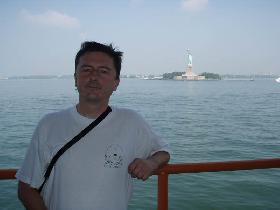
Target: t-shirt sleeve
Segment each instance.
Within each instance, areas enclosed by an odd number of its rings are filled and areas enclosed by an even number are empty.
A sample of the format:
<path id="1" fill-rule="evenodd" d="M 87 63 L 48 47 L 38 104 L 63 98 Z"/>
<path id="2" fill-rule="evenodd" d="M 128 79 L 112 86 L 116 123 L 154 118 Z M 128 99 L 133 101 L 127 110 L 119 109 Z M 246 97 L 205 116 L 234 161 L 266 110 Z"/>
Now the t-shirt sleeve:
<path id="1" fill-rule="evenodd" d="M 170 151 L 169 144 L 166 142 L 161 138 L 153 131 L 148 123 L 140 116 L 139 115 L 139 120 L 137 124 L 137 140 L 136 153 L 136 157 L 141 158 L 147 158 L 157 152 L 161 151 L 165 151 L 169 153 L 170 155 Z"/>
<path id="2" fill-rule="evenodd" d="M 29 146 L 25 157 L 23 163 L 21 167 L 16 174 L 16 178 L 21 181 L 29 185 L 34 188 L 39 188 L 40 186 L 43 182 L 45 164 L 44 163 L 44 155 L 42 151 L 42 146 L 40 142 L 39 126 L 38 125 L 33 134 L 31 142 Z"/>

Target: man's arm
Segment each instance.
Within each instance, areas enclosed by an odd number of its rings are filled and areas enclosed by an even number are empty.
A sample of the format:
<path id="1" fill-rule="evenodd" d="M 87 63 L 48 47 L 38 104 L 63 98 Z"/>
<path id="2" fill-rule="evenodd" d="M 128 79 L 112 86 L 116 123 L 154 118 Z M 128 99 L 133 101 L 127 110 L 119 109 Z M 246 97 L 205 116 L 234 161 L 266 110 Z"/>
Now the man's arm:
<path id="1" fill-rule="evenodd" d="M 128 168 L 128 172 L 133 176 L 131 177 L 135 177 L 144 181 L 150 177 L 154 172 L 169 161 L 170 157 L 169 153 L 164 151 L 160 151 L 158 152 L 146 159 L 141 159 L 137 158 L 131 163 L 130 164 Z"/>
<path id="2" fill-rule="evenodd" d="M 18 188 L 18 197 L 23 204 L 27 210 L 47 210 L 47 209 L 41 196 L 37 190 L 31 187 L 27 184 L 23 182 L 19 181 Z"/>

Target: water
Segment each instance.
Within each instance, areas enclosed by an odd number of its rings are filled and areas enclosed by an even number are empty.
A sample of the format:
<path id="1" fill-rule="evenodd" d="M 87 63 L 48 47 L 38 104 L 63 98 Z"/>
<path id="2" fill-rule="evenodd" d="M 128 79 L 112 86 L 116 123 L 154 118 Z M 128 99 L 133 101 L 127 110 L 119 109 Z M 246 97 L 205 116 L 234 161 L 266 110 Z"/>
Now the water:
<path id="1" fill-rule="evenodd" d="M 280 151 L 280 138 L 279 134 L 280 122 L 280 85 L 273 80 L 237 81 L 200 81 L 196 82 L 139 80 L 135 79 L 123 79 L 118 90 L 112 97 L 111 104 L 134 109 L 141 113 L 158 133 L 169 142 L 173 151 L 172 158 L 172 163 L 189 162 L 220 161 L 250 159 L 273 158 L 279 157 Z M 280 169 L 269 169 L 263 170 L 173 175 L 169 175 L 169 209 L 190 209 L 199 210 L 236 209 L 247 210 L 280 209 Z M 44 114 L 64 108 L 75 104 L 78 96 L 74 88 L 74 81 L 70 79 L 62 79 L 58 80 L 0 80 L 0 168 L 18 168 L 23 158 L 34 128 L 39 120 Z M 157 177 L 152 177 L 146 182 L 136 181 L 134 196 L 129 206 L 129 210 L 156 209 Z M 16 181 L 0 181 L 0 209 L 7 210 L 23 209 L 16 197 Z"/>

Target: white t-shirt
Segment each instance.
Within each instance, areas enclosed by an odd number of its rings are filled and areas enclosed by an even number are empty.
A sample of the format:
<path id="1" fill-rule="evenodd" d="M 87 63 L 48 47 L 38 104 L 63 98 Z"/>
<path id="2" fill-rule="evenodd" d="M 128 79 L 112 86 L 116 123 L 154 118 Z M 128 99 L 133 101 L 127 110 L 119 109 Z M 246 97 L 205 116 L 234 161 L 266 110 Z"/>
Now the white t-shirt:
<path id="1" fill-rule="evenodd" d="M 128 165 L 136 158 L 146 158 L 154 153 L 158 151 L 168 151 L 168 145 L 155 134 L 141 116 L 131 110 L 112 107 L 112 112 L 96 127 L 63 154 L 56 163 L 41 193 L 45 203 L 49 210 L 75 210 L 79 209 L 84 210 L 126 210 L 132 192 L 132 182 L 130 174 L 128 174 Z M 25 159 L 22 166 L 16 175 L 17 179 L 35 188 L 39 188 L 44 180 L 44 173 L 49 163 L 58 150 L 89 124 L 93 121 L 92 120 L 82 116 L 77 111 L 75 106 L 71 108 L 47 115 L 40 121 L 35 131 Z"/>

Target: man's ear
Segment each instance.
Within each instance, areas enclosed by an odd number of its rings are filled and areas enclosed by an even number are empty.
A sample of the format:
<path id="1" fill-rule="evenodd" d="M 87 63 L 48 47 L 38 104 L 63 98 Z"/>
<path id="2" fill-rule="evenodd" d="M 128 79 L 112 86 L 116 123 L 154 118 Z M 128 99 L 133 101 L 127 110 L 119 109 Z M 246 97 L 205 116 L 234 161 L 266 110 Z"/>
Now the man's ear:
<path id="1" fill-rule="evenodd" d="M 76 71 L 74 74 L 75 86 L 76 88 L 77 86 L 77 78 Z"/>
<path id="2" fill-rule="evenodd" d="M 116 91 L 118 86 L 120 82 L 120 79 L 115 79 L 114 90 L 115 91 Z"/>

